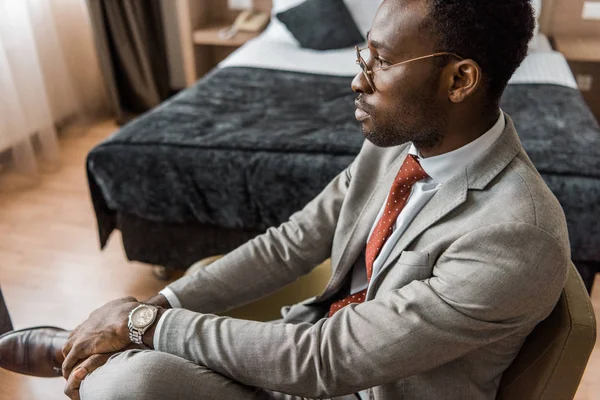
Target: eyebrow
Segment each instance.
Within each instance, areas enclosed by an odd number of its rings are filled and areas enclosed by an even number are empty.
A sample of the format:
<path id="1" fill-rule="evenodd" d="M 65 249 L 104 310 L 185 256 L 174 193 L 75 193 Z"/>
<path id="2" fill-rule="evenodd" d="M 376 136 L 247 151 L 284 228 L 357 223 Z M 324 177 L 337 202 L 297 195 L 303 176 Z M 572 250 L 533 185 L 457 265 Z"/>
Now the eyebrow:
<path id="1" fill-rule="evenodd" d="M 391 54 L 393 54 L 392 53 L 388 47 L 384 44 L 381 42 L 374 40 L 370 39 L 370 30 L 367 34 L 367 39 L 371 46 L 379 50 L 383 49 L 384 50 Z"/>

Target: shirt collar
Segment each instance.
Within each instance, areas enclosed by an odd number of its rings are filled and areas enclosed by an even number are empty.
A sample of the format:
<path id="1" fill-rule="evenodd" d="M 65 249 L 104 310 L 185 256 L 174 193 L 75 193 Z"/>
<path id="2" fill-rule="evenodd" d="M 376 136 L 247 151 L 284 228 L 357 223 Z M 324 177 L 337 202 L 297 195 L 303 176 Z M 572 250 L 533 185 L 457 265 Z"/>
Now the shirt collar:
<path id="1" fill-rule="evenodd" d="M 422 168 L 433 180 L 439 183 L 444 184 L 461 171 L 465 169 L 468 165 L 486 152 L 501 135 L 505 129 L 506 123 L 504 113 L 500 109 L 500 117 L 493 127 L 477 139 L 453 151 L 436 156 L 427 158 L 423 158 L 413 144 L 410 145 L 409 154 L 418 156 Z"/>

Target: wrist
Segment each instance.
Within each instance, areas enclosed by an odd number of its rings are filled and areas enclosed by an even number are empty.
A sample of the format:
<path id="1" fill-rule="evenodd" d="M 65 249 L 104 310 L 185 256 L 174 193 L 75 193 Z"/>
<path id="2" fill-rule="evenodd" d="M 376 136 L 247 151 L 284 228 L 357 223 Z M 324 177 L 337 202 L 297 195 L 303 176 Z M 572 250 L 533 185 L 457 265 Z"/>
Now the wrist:
<path id="1" fill-rule="evenodd" d="M 150 304 L 164 309 L 168 309 L 172 308 L 169 302 L 166 297 L 161 294 L 158 294 L 154 296 L 143 302 L 143 303 L 148 304 Z"/>
<path id="2" fill-rule="evenodd" d="M 154 344 L 154 338 L 155 332 L 159 322 L 163 315 L 166 311 L 166 309 L 158 306 L 157 316 L 153 324 L 147 329 L 142 338 L 144 345 L 151 349 L 155 349 Z"/>

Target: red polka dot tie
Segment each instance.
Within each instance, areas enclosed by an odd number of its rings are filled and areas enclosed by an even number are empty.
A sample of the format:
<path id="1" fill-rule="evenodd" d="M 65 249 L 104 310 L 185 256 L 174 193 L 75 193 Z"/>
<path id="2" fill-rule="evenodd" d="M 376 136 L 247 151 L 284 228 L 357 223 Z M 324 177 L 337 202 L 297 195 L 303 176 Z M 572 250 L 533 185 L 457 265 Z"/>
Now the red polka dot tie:
<path id="1" fill-rule="evenodd" d="M 366 269 L 368 282 L 370 282 L 372 275 L 374 262 L 388 238 L 391 236 L 397 219 L 407 202 L 411 192 L 412 186 L 417 182 L 428 177 L 428 176 L 419 163 L 415 155 L 408 155 L 398 173 L 391 188 L 384 211 L 370 237 L 366 249 Z M 329 313 L 330 317 L 342 308 L 351 303 L 361 303 L 365 301 L 367 289 L 354 294 L 332 304 Z"/>

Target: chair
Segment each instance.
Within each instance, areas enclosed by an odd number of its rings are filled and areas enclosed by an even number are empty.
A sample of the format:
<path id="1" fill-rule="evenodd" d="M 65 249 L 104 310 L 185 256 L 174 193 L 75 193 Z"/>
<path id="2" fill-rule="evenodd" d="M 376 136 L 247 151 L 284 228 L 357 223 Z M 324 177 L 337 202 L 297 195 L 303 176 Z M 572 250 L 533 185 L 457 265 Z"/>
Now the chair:
<path id="1" fill-rule="evenodd" d="M 503 375 L 496 400 L 554 400 L 573 399 L 596 340 L 596 322 L 591 302 L 583 282 L 574 265 L 570 264 L 567 281 L 557 305 L 547 319 L 539 323 L 526 340 L 518 355 Z M 309 274 L 287 287 L 263 299 L 224 314 L 232 317 L 264 321 L 280 319 L 280 306 L 295 303 L 319 294 L 324 288 L 329 278 L 330 264 L 328 260 Z M 198 262 L 185 273 L 187 275 L 214 262 L 223 256 L 216 256 Z"/>
<path id="2" fill-rule="evenodd" d="M 573 399 L 596 341 L 596 322 L 592 305 L 588 293 L 580 276 L 572 263 L 569 268 L 567 280 L 559 301 L 553 311 L 544 321 L 540 322 L 528 337 L 516 358 L 503 375 L 497 398 L 499 400 L 532 399 L 554 400 Z"/>

